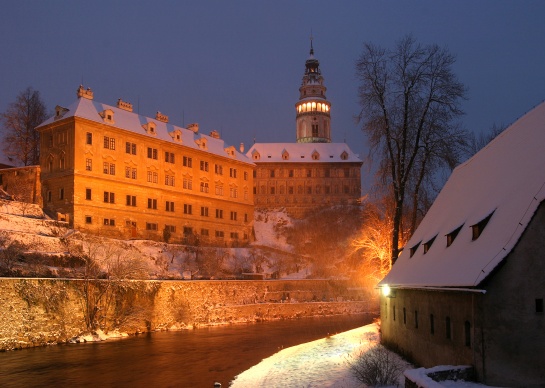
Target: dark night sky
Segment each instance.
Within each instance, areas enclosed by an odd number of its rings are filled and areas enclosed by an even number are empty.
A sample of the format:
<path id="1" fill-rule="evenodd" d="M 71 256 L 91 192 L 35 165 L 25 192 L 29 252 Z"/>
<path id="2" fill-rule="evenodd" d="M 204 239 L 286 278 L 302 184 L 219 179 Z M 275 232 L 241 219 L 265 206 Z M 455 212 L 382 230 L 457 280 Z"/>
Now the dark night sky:
<path id="1" fill-rule="evenodd" d="M 245 143 L 248 149 L 254 138 L 259 142 L 282 142 L 295 140 L 295 104 L 309 49 L 309 37 L 312 31 L 316 56 L 320 62 L 332 107 L 332 141 L 345 141 L 363 157 L 367 156 L 366 142 L 353 117 L 358 113 L 355 63 L 365 41 L 389 47 L 406 34 L 413 34 L 420 43 L 436 43 L 449 49 L 457 58 L 455 72 L 469 90 L 463 125 L 476 132 L 486 130 L 494 124 L 508 124 L 545 99 L 545 1 L 465 1 L 268 1 L 4 1 L 0 5 L 0 112 L 28 85 L 39 91 L 51 111 L 57 104 L 65 106 L 75 101 L 78 84 L 93 88 L 96 101 L 114 105 L 118 98 L 131 102 L 142 114 L 153 117 L 158 110 L 169 116 L 172 123 L 179 125 L 198 122 L 204 134 L 217 128 L 229 144 Z"/>

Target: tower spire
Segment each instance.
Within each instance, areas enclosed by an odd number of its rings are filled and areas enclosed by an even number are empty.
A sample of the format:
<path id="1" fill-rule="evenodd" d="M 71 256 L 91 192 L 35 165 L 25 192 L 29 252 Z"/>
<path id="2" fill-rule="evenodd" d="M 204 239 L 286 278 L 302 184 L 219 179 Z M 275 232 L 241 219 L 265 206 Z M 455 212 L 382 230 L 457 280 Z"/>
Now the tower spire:
<path id="1" fill-rule="evenodd" d="M 305 63 L 305 72 L 302 79 L 302 83 L 299 89 L 300 93 L 299 101 L 295 104 L 296 110 L 296 138 L 298 143 L 327 143 L 331 142 L 330 127 L 330 109 L 331 105 L 327 100 L 325 94 L 326 90 L 319 66 L 319 61 L 314 57 L 313 36 L 311 32 L 310 41 L 310 56 Z"/>

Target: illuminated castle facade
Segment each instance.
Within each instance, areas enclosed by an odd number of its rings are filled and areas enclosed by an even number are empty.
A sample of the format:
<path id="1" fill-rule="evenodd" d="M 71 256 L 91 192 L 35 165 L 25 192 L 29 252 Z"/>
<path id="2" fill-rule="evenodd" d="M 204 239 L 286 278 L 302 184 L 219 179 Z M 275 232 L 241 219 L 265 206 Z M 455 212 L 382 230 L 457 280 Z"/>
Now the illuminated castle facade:
<path id="1" fill-rule="evenodd" d="M 55 115 L 37 128 L 41 136 L 41 176 L 44 210 L 67 221 L 75 229 L 121 238 L 145 238 L 175 242 L 233 245 L 244 244 L 252 239 L 254 199 L 252 188 L 254 165 L 248 157 L 231 146 L 226 145 L 215 130 L 208 135 L 201 134 L 196 123 L 183 128 L 169 123 L 168 117 L 158 112 L 154 119 L 132 112 L 132 104 L 119 100 L 114 107 L 94 101 L 92 90 L 79 87 L 76 102 L 66 108 L 57 106 Z"/>
<path id="2" fill-rule="evenodd" d="M 357 204 L 361 196 L 361 167 L 364 162 L 344 143 L 332 143 L 330 120 L 331 104 L 326 98 L 326 89 L 319 65 L 319 61 L 315 58 L 311 40 L 310 56 L 305 63 L 305 70 L 299 90 L 300 94 L 299 99 L 295 105 L 296 111 L 296 143 L 255 143 L 246 154 L 256 165 L 253 193 L 255 197 L 256 208 L 285 208 L 292 216 L 300 217 L 309 211 L 321 207 L 342 204 Z"/>

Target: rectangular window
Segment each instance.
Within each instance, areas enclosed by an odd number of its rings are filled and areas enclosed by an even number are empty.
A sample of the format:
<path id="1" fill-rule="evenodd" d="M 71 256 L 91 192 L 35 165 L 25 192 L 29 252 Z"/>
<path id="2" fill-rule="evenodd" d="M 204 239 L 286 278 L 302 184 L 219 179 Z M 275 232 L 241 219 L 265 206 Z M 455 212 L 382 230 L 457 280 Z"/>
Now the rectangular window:
<path id="1" fill-rule="evenodd" d="M 465 346 L 472 348 L 471 347 L 471 325 L 469 321 L 465 321 L 464 327 L 465 341 Z"/>
<path id="2" fill-rule="evenodd" d="M 174 153 L 169 152 L 165 151 L 165 162 L 173 164 L 175 163 L 175 157 Z"/>
<path id="3" fill-rule="evenodd" d="M 247 181 L 248 179 L 248 172 L 246 171 L 245 170 L 243 176 L 244 174 L 244 180 Z"/>
<path id="4" fill-rule="evenodd" d="M 200 185 L 200 192 L 208 193 L 209 191 L 209 184 L 206 182 L 201 182 Z"/>
<path id="5" fill-rule="evenodd" d="M 156 172 L 148 171 L 147 174 L 147 181 L 151 183 L 158 183 L 158 173 Z"/>
<path id="6" fill-rule="evenodd" d="M 200 161 L 200 170 L 208 172 L 209 170 L 209 163 L 206 161 Z"/>
<path id="7" fill-rule="evenodd" d="M 86 171 L 92 171 L 92 159 L 88 158 L 86 160 Z"/>
<path id="8" fill-rule="evenodd" d="M 216 218 L 223 219 L 223 210 L 219 209 L 216 209 Z"/>
<path id="9" fill-rule="evenodd" d="M 59 199 L 62 200 L 64 199 L 64 188 L 60 188 L 59 191 Z"/>
<path id="10" fill-rule="evenodd" d="M 244 215 L 244 222 L 248 222 L 248 215 L 246 212 Z"/>
<path id="11" fill-rule="evenodd" d="M 544 311 L 544 307 L 543 298 L 536 298 L 535 301 L 535 309 L 536 313 L 543 313 Z"/>
<path id="12" fill-rule="evenodd" d="M 86 144 L 88 145 L 92 145 L 92 133 L 88 132 L 86 134 Z"/>
<path id="13" fill-rule="evenodd" d="M 247 189 L 245 189 L 244 192 L 244 199 L 247 200 L 249 199 L 249 194 Z"/>
<path id="14" fill-rule="evenodd" d="M 235 221 L 237 220 L 237 212 L 231 211 L 230 214 L 230 220 Z"/>
<path id="15" fill-rule="evenodd" d="M 209 208 L 207 207 L 201 207 L 201 216 L 203 216 L 208 217 L 209 213 Z"/>
<path id="16" fill-rule="evenodd" d="M 223 175 L 223 169 L 222 165 L 216 164 L 215 165 L 215 174 L 219 175 Z"/>
<path id="17" fill-rule="evenodd" d="M 174 202 L 170 201 L 166 201 L 165 207 L 167 212 L 174 212 Z"/>
<path id="18" fill-rule="evenodd" d="M 289 186 L 288 189 L 288 194 L 294 194 L 294 188 L 293 186 Z"/>
<path id="19" fill-rule="evenodd" d="M 446 327 L 446 337 L 447 339 L 451 339 L 451 322 L 450 317 L 446 317 L 446 321 L 445 319 L 446 324 L 445 329 Z"/>
<path id="20" fill-rule="evenodd" d="M 174 187 L 175 185 L 175 177 L 172 175 L 165 175 L 165 185 Z"/>
<path id="21" fill-rule="evenodd" d="M 272 169 L 270 171 L 270 177 L 273 178 L 275 177 L 275 171 L 276 170 Z"/>
<path id="22" fill-rule="evenodd" d="M 348 168 L 344 168 L 344 177 L 347 178 L 350 176 L 350 169 Z"/>
<path id="23" fill-rule="evenodd" d="M 434 316 L 433 314 L 430 314 L 430 333 L 433 335 L 435 333 Z"/>
<path id="24" fill-rule="evenodd" d="M 158 158 L 158 150 L 155 148 L 148 147 L 147 150 L 147 156 L 148 158 L 157 160 Z"/>
<path id="25" fill-rule="evenodd" d="M 91 224 L 92 222 L 92 216 L 85 216 L 85 223 L 87 224 Z"/>
<path id="26" fill-rule="evenodd" d="M 106 226 L 115 226 L 115 220 L 113 219 L 104 218 L 103 223 Z"/>
<path id="27" fill-rule="evenodd" d="M 184 177 L 183 180 L 183 188 L 185 189 L 192 190 L 192 180 Z"/>
<path id="28" fill-rule="evenodd" d="M 106 149 L 115 150 L 115 138 L 104 136 L 104 148 Z"/>
<path id="29" fill-rule="evenodd" d="M 186 167 L 192 167 L 192 159 L 191 157 L 183 156 L 183 166 Z"/>
<path id="30" fill-rule="evenodd" d="M 418 311 L 415 310 L 414 313 L 415 328 L 418 329 Z"/>
<path id="31" fill-rule="evenodd" d="M 136 196 L 126 195 L 126 206 L 131 206 L 136 207 Z"/>
<path id="32" fill-rule="evenodd" d="M 158 224 L 156 223 L 150 223 L 146 222 L 146 230 L 151 231 L 157 231 L 158 229 Z"/>
<path id="33" fill-rule="evenodd" d="M 236 239 L 234 240 L 238 239 L 238 233 L 236 232 L 231 232 L 230 234 L 230 238 L 232 239 Z"/>
<path id="34" fill-rule="evenodd" d="M 326 168 L 324 171 L 325 177 L 328 177 L 326 178 L 330 177 L 330 169 Z"/>
<path id="35" fill-rule="evenodd" d="M 86 188 L 86 200 L 91 200 L 92 198 L 92 190 L 90 188 Z"/>
<path id="36" fill-rule="evenodd" d="M 104 202 L 107 203 L 115 203 L 115 193 L 111 192 L 104 191 Z"/>
<path id="37" fill-rule="evenodd" d="M 224 237 L 224 233 L 225 232 L 221 231 L 216 230 L 215 233 L 215 237 L 218 238 L 223 239 Z"/>
<path id="38" fill-rule="evenodd" d="M 184 214 L 190 214 L 188 215 L 192 214 L 192 205 L 188 204 L 184 204 Z"/>
<path id="39" fill-rule="evenodd" d="M 148 198 L 148 209 L 157 209 L 157 199 Z"/>
<path id="40" fill-rule="evenodd" d="M 403 311 L 403 323 L 406 324 L 406 309 L 404 306 Z"/>
<path id="41" fill-rule="evenodd" d="M 396 319 L 396 314 L 395 305 L 393 305 L 392 309 L 393 317 L 393 321 L 397 320 Z"/>
<path id="42" fill-rule="evenodd" d="M 199 233 L 203 236 L 209 236 L 209 230 L 207 229 L 201 229 L 201 233 Z"/>
<path id="43" fill-rule="evenodd" d="M 237 169 L 235 168 L 230 168 L 230 177 L 232 178 L 236 178 L 237 176 Z"/>
<path id="44" fill-rule="evenodd" d="M 292 169 L 290 169 L 288 173 L 289 178 L 290 177 L 293 177 L 294 175 L 294 170 Z"/>
<path id="45" fill-rule="evenodd" d="M 215 194 L 218 195 L 223 195 L 223 186 L 219 185 L 216 185 L 215 188 Z"/>
<path id="46" fill-rule="evenodd" d="M 104 174 L 115 175 L 115 164 L 106 162 L 103 162 L 103 172 Z"/>
<path id="47" fill-rule="evenodd" d="M 136 143 L 126 142 L 126 153 L 129 154 L 136 155 Z"/>
<path id="48" fill-rule="evenodd" d="M 238 193 L 237 188 L 233 187 L 231 187 L 230 190 L 230 197 L 232 198 L 236 198 L 238 197 Z"/>

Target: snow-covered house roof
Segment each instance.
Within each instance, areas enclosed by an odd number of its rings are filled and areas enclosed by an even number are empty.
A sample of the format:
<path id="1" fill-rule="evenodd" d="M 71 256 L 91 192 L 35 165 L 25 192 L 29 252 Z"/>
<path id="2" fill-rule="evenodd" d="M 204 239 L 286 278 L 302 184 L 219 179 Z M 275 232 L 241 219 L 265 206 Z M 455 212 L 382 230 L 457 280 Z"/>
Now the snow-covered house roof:
<path id="1" fill-rule="evenodd" d="M 389 273 L 379 284 L 401 287 L 477 287 L 511 251 L 528 225 L 540 202 L 545 199 L 545 103 L 542 103 L 518 120 L 468 161 L 456 168 Z"/>
<path id="2" fill-rule="evenodd" d="M 191 130 L 171 124 L 160 119 L 149 118 L 127 110 L 105 104 L 80 96 L 75 102 L 65 108 L 57 107 L 57 114 L 44 122 L 38 128 L 69 117 L 78 117 L 101 123 L 105 123 L 135 133 L 175 144 L 180 144 L 192 148 L 197 149 L 241 162 L 253 164 L 250 158 L 239 152 L 232 146 L 226 145 L 224 141 L 216 135 L 211 136 L 202 134 Z M 158 113 L 158 118 L 167 117 Z"/>
<path id="3" fill-rule="evenodd" d="M 343 162 L 362 162 L 358 155 L 352 152 L 348 145 L 344 143 L 256 143 L 247 151 L 246 155 L 255 163 L 269 163 L 276 162 L 293 163 L 324 162 L 322 163 Z"/>

